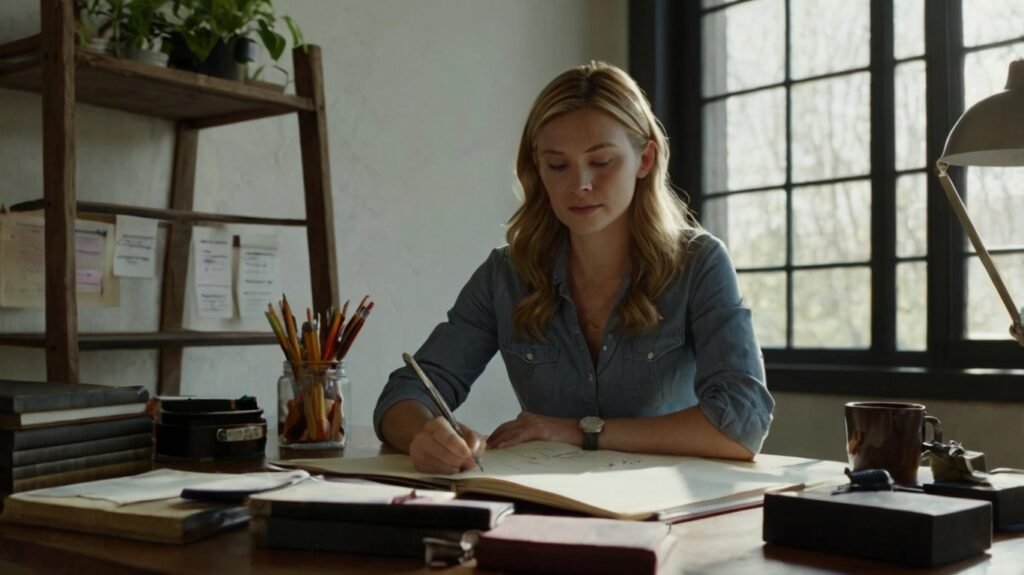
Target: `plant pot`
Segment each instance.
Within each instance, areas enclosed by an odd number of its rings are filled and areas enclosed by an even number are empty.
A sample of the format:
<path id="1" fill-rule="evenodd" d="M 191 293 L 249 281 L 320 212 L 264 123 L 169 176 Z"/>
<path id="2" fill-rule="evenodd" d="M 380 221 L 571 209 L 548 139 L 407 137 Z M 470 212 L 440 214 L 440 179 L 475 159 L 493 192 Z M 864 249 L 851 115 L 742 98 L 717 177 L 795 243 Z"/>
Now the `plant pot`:
<path id="1" fill-rule="evenodd" d="M 89 50 L 105 54 L 114 54 L 114 44 L 105 38 L 91 38 L 88 43 L 87 47 Z"/>
<path id="2" fill-rule="evenodd" d="M 168 60 L 168 55 L 162 52 L 147 49 L 130 47 L 125 50 L 125 57 L 129 59 L 148 64 L 161 67 L 167 66 Z"/>
<path id="3" fill-rule="evenodd" d="M 235 59 L 231 49 L 222 41 L 218 41 L 204 62 L 197 62 L 182 38 L 176 36 L 171 38 L 171 48 L 168 58 L 168 67 L 186 70 L 231 80 L 238 81 L 243 78 L 242 67 Z"/>

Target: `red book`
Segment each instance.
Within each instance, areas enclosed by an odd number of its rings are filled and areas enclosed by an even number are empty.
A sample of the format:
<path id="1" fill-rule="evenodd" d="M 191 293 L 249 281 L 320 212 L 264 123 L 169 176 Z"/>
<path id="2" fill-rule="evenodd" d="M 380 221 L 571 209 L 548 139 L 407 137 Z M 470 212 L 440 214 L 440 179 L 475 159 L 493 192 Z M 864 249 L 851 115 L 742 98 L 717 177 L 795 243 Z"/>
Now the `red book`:
<path id="1" fill-rule="evenodd" d="M 495 529 L 482 533 L 474 552 L 479 568 L 496 570 L 538 573 L 637 574 L 655 574 L 660 560 L 665 556 L 676 540 L 669 536 L 669 525 L 657 522 L 639 522 L 596 518 L 526 515 L 513 515 L 505 518 Z"/>

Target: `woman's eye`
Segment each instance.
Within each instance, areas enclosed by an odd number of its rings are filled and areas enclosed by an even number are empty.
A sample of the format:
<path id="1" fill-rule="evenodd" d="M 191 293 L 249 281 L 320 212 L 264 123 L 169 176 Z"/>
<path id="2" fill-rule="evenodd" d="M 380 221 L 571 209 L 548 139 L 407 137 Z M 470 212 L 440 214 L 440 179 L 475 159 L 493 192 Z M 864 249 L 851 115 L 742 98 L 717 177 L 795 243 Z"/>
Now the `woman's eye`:
<path id="1" fill-rule="evenodd" d="M 566 168 L 566 164 L 560 164 L 556 165 L 548 164 L 548 168 L 553 171 L 561 171 L 565 169 Z"/>
<path id="2" fill-rule="evenodd" d="M 605 167 L 611 165 L 613 160 L 610 158 L 608 159 L 600 160 L 596 160 L 592 162 L 592 165 L 598 167 Z"/>

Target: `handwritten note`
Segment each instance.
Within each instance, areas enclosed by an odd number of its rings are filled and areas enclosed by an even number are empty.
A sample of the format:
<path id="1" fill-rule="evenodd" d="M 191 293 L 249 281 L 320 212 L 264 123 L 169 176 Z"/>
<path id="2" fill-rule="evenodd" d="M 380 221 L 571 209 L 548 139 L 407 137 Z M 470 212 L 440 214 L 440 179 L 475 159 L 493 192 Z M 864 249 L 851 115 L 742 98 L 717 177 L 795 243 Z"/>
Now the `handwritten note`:
<path id="1" fill-rule="evenodd" d="M 242 235 L 241 240 L 237 289 L 239 311 L 240 317 L 262 317 L 268 303 L 275 301 L 277 294 L 281 294 L 277 236 L 271 235 L 258 235 L 248 236 Z"/>
<path id="2" fill-rule="evenodd" d="M 114 261 L 113 273 L 118 277 L 154 278 L 156 261 L 155 252 L 158 226 L 156 221 L 148 219 L 129 216 L 117 216 Z"/>
<path id="3" fill-rule="evenodd" d="M 193 287 L 196 295 L 197 313 L 201 318 L 216 318 L 231 319 L 234 314 L 231 261 L 232 237 L 228 231 L 209 227 L 195 227 L 193 231 L 193 260 L 194 264 Z"/>
<path id="4" fill-rule="evenodd" d="M 45 221 L 40 215 L 34 214 L 9 214 L 2 216 L 4 224 L 0 233 L 0 307 L 42 308 L 45 304 Z M 113 226 L 107 223 L 76 219 L 74 245 L 76 292 L 79 307 L 113 307 L 119 305 L 119 283 L 111 273 L 112 264 Z"/>

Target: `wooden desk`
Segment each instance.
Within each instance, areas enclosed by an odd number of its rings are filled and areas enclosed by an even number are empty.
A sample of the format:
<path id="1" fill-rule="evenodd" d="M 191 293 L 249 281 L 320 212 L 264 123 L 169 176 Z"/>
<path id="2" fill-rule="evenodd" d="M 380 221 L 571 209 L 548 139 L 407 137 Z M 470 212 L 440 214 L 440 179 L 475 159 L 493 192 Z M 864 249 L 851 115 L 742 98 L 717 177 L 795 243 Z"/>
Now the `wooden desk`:
<path id="1" fill-rule="evenodd" d="M 0 573 L 136 573 L 140 572 L 205 574 L 352 573 L 399 573 L 462 574 L 478 572 L 468 566 L 444 570 L 424 569 L 419 561 L 327 553 L 274 550 L 252 547 L 246 526 L 187 545 L 165 545 L 12 524 L 0 524 Z M 1024 534 L 997 534 L 993 547 L 986 554 L 935 570 L 913 570 L 896 565 L 764 545 L 761 539 L 762 510 L 751 509 L 674 525 L 672 531 L 679 541 L 661 571 L 668 573 L 710 573 L 803 574 L 865 572 L 885 573 L 1020 573 L 1024 564 Z M 368 429 L 351 436 L 346 455 L 375 455 L 382 450 Z"/>

